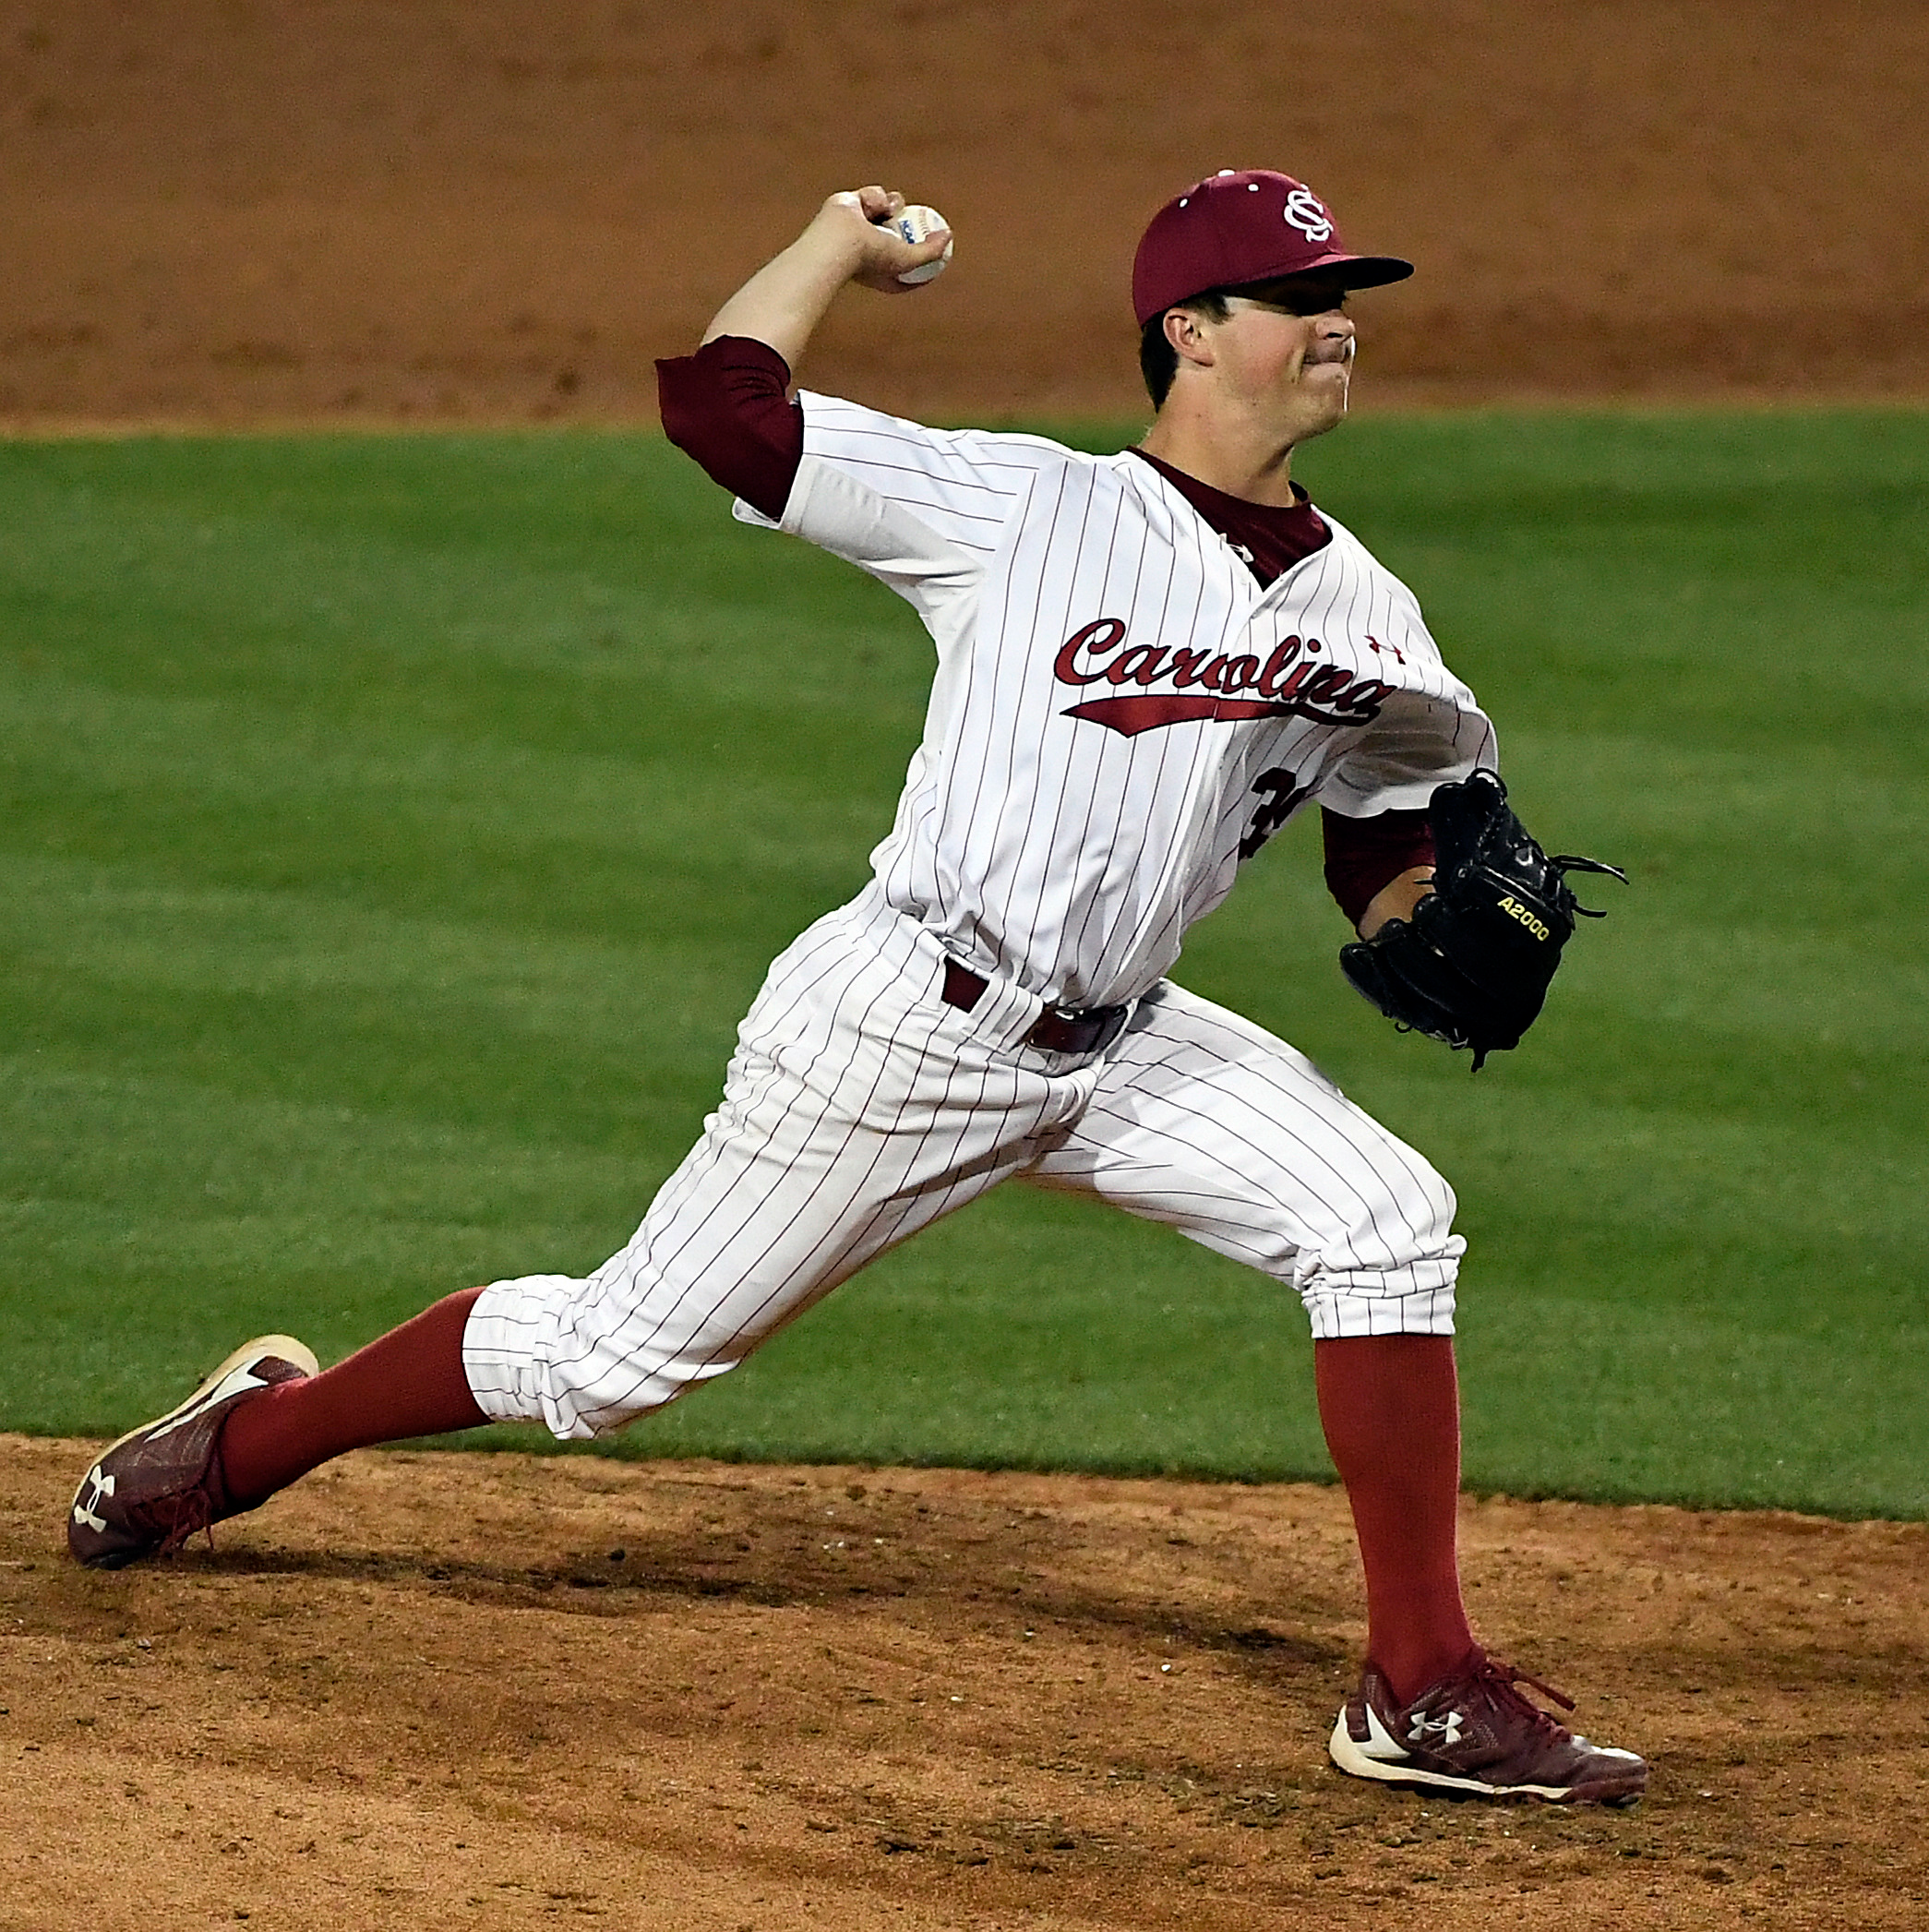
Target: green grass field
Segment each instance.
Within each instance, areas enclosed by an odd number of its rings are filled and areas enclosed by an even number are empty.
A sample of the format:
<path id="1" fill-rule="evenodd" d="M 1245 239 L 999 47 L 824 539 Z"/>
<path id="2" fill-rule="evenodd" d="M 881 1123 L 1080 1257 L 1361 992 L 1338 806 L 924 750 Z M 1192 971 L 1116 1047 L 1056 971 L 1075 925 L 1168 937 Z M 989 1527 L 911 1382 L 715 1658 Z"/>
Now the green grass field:
<path id="1" fill-rule="evenodd" d="M 507 435 L 0 444 L 0 1427 L 106 1433 L 140 1418 L 243 1334 L 285 1326 L 331 1358 L 446 1290 L 499 1274 L 589 1268 L 619 1244 L 713 1102 L 736 1020 L 775 950 L 861 882 L 920 725 L 929 651 L 909 611 L 857 575 L 786 540 L 739 529 L 686 460 L 648 437 Z M 1497 716 L 1516 802 L 1551 846 L 1623 860 L 1635 882 L 1575 947 L 1542 1025 L 1484 1073 L 1380 1021 L 1343 986 L 1311 824 L 1283 836 L 1192 942 L 1178 977 L 1292 1037 L 1455 1180 L 1471 1247 L 1461 1302 L 1469 1485 L 1528 1494 L 1784 1505 L 1850 1514 L 1929 1515 L 1929 1278 L 1923 1261 L 1929 987 L 1920 888 L 1929 807 L 1929 414 L 1480 415 L 1359 423 L 1303 456 L 1314 492 L 1416 586 L 1450 658 Z M 1325 1475 L 1298 1302 L 1166 1231 L 1012 1187 L 887 1259 L 727 1378 L 613 1445 L 621 1451 L 1271 1475 Z"/>

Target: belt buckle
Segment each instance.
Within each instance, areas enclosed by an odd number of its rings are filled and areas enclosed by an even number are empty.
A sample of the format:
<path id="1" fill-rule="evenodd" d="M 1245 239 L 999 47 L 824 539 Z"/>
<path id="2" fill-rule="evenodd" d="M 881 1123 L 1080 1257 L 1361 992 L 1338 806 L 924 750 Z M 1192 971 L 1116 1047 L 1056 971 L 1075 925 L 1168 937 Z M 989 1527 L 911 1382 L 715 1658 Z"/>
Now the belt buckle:
<path id="1" fill-rule="evenodd" d="M 1129 1006 L 1121 1005 L 1090 1009 L 1045 1008 L 1026 1038 L 1026 1043 L 1041 1050 L 1062 1052 L 1081 1056 L 1101 1051 L 1118 1038 L 1129 1014 Z M 1039 1038 L 1040 1033 L 1048 1033 L 1050 1037 Z"/>

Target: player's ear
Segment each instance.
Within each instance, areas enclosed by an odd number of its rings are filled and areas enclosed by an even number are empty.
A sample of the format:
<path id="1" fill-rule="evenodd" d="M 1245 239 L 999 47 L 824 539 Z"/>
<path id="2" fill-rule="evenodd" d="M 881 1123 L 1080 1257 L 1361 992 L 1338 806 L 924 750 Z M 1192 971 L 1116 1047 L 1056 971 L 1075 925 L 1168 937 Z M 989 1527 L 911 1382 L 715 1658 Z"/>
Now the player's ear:
<path id="1" fill-rule="evenodd" d="M 1171 308 L 1165 313 L 1162 325 L 1166 340 L 1180 359 L 1199 366 L 1210 366 L 1216 360 L 1210 342 L 1201 324 L 1201 318 L 1192 311 L 1182 308 Z"/>

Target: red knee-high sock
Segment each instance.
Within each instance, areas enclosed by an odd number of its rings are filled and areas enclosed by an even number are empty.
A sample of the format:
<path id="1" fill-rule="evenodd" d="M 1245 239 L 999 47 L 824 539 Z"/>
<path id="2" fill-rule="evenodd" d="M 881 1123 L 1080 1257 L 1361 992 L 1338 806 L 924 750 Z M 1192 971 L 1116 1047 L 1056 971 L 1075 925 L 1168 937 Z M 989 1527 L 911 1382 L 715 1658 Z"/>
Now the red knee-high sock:
<path id="1" fill-rule="evenodd" d="M 452 1294 L 318 1376 L 274 1386 L 258 1397 L 236 1406 L 222 1430 L 218 1447 L 226 1487 L 236 1502 L 257 1503 L 320 1464 L 354 1447 L 473 1427 L 489 1420 L 473 1400 L 463 1367 L 462 1338 L 470 1311 L 481 1289 Z"/>
<path id="2" fill-rule="evenodd" d="M 1321 1340 L 1314 1347 L 1320 1414 L 1330 1452 L 1348 1492 L 1365 1574 L 1369 1616 L 1369 1653 L 1403 1702 L 1409 1701 L 1465 1658 L 1475 1644 L 1461 1598 L 1456 1561 L 1456 1513 L 1459 1481 L 1459 1412 L 1453 1344 L 1447 1337 L 1388 1336 Z"/>

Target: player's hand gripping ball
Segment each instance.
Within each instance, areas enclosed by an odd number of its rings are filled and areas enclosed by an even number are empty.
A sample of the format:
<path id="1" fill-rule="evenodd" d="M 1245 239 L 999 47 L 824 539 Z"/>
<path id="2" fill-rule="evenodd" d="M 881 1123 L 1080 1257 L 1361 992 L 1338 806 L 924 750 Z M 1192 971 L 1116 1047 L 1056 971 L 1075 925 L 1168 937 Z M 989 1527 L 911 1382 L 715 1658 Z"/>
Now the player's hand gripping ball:
<path id="1" fill-rule="evenodd" d="M 888 228 L 908 246 L 917 246 L 937 231 L 948 228 L 949 224 L 933 208 L 921 204 L 913 204 L 879 220 L 874 225 Z M 948 240 L 941 257 L 925 264 L 902 271 L 896 278 L 900 282 L 910 285 L 921 284 L 936 278 L 953 258 L 953 245 Z"/>

